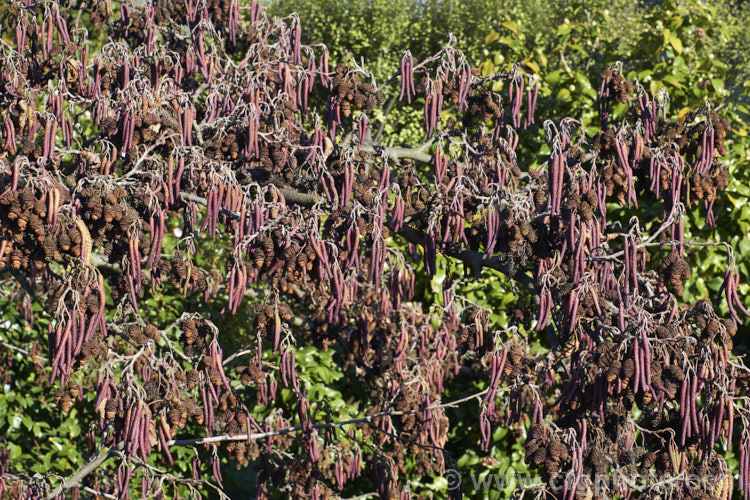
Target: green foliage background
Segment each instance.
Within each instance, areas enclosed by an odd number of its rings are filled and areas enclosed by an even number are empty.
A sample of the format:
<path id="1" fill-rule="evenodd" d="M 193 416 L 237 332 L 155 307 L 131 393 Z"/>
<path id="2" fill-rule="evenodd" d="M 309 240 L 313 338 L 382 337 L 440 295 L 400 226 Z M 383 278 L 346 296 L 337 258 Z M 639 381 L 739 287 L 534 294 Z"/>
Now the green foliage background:
<path id="1" fill-rule="evenodd" d="M 591 135 L 596 132 L 595 101 L 600 72 L 617 61 L 623 61 L 628 78 L 636 77 L 653 93 L 664 87 L 671 96 L 670 114 L 679 115 L 703 105 L 707 96 L 714 96 L 711 106 L 729 119 L 733 132 L 728 138 L 728 162 L 732 183 L 715 205 L 717 227 L 706 227 L 697 206 L 689 214 L 702 229 L 693 236 L 732 243 L 741 276 L 740 297 L 750 295 L 750 140 L 750 89 L 746 82 L 750 73 L 750 35 L 747 30 L 750 12 L 744 2 L 688 0 L 639 3 L 626 0 L 559 1 L 529 0 L 277 0 L 267 2 L 273 15 L 284 16 L 297 11 L 308 43 L 324 42 L 330 49 L 332 61 L 362 60 L 380 83 L 397 70 L 403 50 L 410 49 L 418 61 L 439 50 L 452 32 L 458 46 L 485 75 L 519 62 L 525 71 L 537 74 L 542 85 L 537 110 L 538 122 L 570 116 L 581 119 Z M 93 400 L 76 403 L 70 413 L 63 413 L 52 401 L 56 388 L 45 380 L 45 363 L 7 345 L 27 350 L 36 343 L 46 352 L 47 322 L 41 313 L 33 323 L 25 319 L 19 302 L 7 294 L 7 284 L 0 289 L 0 363 L 12 363 L 14 378 L 4 381 L 0 397 L 0 434 L 10 454 L 12 473 L 68 475 L 87 461 L 86 438 Z M 524 430 L 495 427 L 488 460 L 478 449 L 477 407 L 467 406 L 449 410 L 453 426 L 447 446 L 463 475 L 467 497 L 506 498 L 515 485 L 509 483 L 504 491 L 472 492 L 469 471 L 479 475 L 529 472 L 523 460 L 524 449 L 518 437 Z M 296 353 L 300 376 L 313 400 L 323 399 L 344 419 L 362 414 L 367 395 L 358 393 L 337 361 L 337 352 L 307 347 Z M 247 315 L 248 304 L 235 316 L 219 314 L 226 298 L 220 296 L 207 301 L 183 298 L 178 290 L 165 289 L 148 301 L 154 322 L 166 326 L 186 311 L 204 312 L 220 329 L 225 352 L 232 352 L 254 338 Z M 692 253 L 693 279 L 687 284 L 684 299 L 689 303 L 701 297 L 715 298 L 728 260 L 722 248 L 704 247 Z M 487 270 L 482 280 L 461 284 L 465 296 L 492 310 L 492 328 L 507 327 L 506 305 L 516 299 L 510 284 L 497 273 Z M 424 134 L 419 106 L 408 109 L 394 102 L 392 112 L 373 117 L 383 124 L 383 144 L 404 146 L 418 144 Z M 419 283 L 424 304 L 442 301 L 440 282 L 446 278 L 461 279 L 462 267 L 441 258 L 433 281 Z M 253 495 L 253 466 L 238 470 L 223 457 L 225 484 L 235 499 Z M 542 132 L 538 127 L 525 136 L 518 155 L 525 168 L 535 168 L 547 152 Z M 411 490 L 444 498 L 447 485 L 445 478 L 413 476 Z M 481 388 L 485 382 L 468 376 L 458 378 L 446 398 L 459 397 Z M 174 454 L 178 469 L 189 471 L 194 450 L 178 450 Z M 199 254 L 224 261 L 219 241 L 200 241 L 206 250 L 213 244 L 216 249 Z M 735 353 L 748 351 L 747 329 L 735 338 Z M 365 479 L 346 490 L 374 491 Z M 260 420 L 268 415 L 269 409 L 257 404 L 254 414 Z M 288 414 L 294 414 L 290 398 L 280 391 Z M 391 86 L 387 99 L 393 98 L 398 86 Z M 155 465 L 162 465 L 158 454 L 151 457 Z M 38 303 L 27 305 L 40 314 Z M 729 465 L 738 465 L 729 452 Z"/>

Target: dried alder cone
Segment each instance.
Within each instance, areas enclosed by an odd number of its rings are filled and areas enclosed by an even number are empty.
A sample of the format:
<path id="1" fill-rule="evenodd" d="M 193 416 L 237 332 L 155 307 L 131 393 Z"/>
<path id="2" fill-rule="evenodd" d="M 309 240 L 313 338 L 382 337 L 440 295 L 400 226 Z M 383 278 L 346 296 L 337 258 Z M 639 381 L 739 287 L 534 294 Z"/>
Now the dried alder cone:
<path id="1" fill-rule="evenodd" d="M 715 202 L 730 180 L 724 163 L 727 122 L 707 105 L 677 121 L 668 119 L 667 95 L 652 96 L 638 83 L 624 79 L 621 64 L 603 71 L 597 103 L 601 128 L 589 142 L 577 120 L 541 121 L 534 118 L 540 82 L 513 66 L 505 73 L 483 77 L 451 43 L 423 62 L 405 52 L 395 77 L 380 85 L 356 62 L 330 64 L 327 48 L 303 45 L 300 18 L 269 19 L 257 0 L 241 11 L 238 0 L 159 1 L 146 3 L 86 3 L 71 7 L 13 2 L 0 21 L 13 45 L 0 56 L 0 270 L 43 303 L 49 322 L 48 354 L 55 401 L 64 412 L 79 404 L 93 422 L 88 441 L 92 458 L 98 445 L 122 450 L 116 469 L 98 469 L 75 481 L 44 480 L 52 498 L 85 486 L 118 498 L 162 496 L 173 471 L 138 466 L 156 452 L 170 465 L 174 446 L 193 444 L 197 428 L 214 440 L 193 459 L 194 478 L 179 479 L 186 489 L 223 488 L 219 452 L 257 470 L 256 496 L 327 497 L 376 489 L 381 498 L 419 496 L 405 487 L 413 475 L 442 474 L 450 465 L 444 452 L 452 425 L 444 396 L 456 377 L 479 377 L 486 389 L 461 401 L 478 409 L 480 448 L 488 449 L 494 427 L 529 422 L 526 461 L 562 487 L 541 492 L 551 498 L 593 498 L 594 475 L 621 474 L 597 495 L 652 498 L 656 491 L 671 498 L 728 498 L 732 480 L 720 450 L 739 442 L 741 488 L 750 491 L 750 421 L 741 400 L 747 392 L 750 371 L 732 353 L 732 341 L 745 310 L 738 293 L 740 277 L 731 259 L 721 287 L 732 317 L 720 318 L 709 300 L 686 306 L 679 301 L 692 269 L 685 206 L 699 204 L 712 225 Z M 361 387 L 370 399 L 352 407 L 365 413 L 352 424 L 310 394 L 298 370 L 297 353 L 305 345 L 333 351 L 350 387 Z M 143 304 L 158 291 L 219 303 L 223 314 L 247 314 L 253 331 L 241 352 L 223 353 L 235 333 L 188 309 L 173 324 L 149 324 Z M 407 102 L 423 97 L 426 143 L 421 148 L 385 148 L 373 143 L 368 116 L 391 94 Z M 499 270 L 524 286 L 504 331 L 491 327 L 492 312 L 464 297 L 458 261 L 470 278 L 481 278 L 483 266 Z M 417 274 L 435 274 L 439 253 L 451 259 L 438 304 L 422 304 Z M 543 133 L 551 149 L 541 168 L 524 171 L 522 134 Z M 11 476 L 0 481 L 0 494 L 34 499 L 39 484 Z M 607 213 L 614 203 L 630 216 L 639 207 L 661 215 L 650 222 Z M 535 338 L 554 341 L 554 357 L 534 352 Z M 644 484 L 628 477 L 653 473 L 664 479 Z M 699 483 L 672 478 L 710 476 L 721 480 Z M 174 246 L 164 242 L 175 229 L 184 236 Z M 83 18 L 92 22 L 88 31 L 75 24 Z M 99 51 L 88 40 L 109 40 Z"/>

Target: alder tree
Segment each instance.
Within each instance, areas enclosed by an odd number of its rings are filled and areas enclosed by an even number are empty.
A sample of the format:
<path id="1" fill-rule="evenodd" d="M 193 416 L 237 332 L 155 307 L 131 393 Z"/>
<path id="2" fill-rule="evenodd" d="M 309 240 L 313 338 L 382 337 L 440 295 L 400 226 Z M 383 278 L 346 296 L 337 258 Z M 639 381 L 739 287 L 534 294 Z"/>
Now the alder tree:
<path id="1" fill-rule="evenodd" d="M 554 121 L 534 114 L 539 82 L 515 64 L 500 74 L 482 75 L 451 38 L 439 52 L 419 62 L 407 51 L 390 79 L 377 82 L 363 61 L 331 62 L 324 44 L 303 45 L 300 17 L 269 18 L 257 0 L 242 8 L 237 0 L 71 2 L 13 0 L 1 15 L 0 64 L 0 277 L 11 282 L 3 290 L 40 303 L 50 326 L 42 350 L 50 391 L 62 413 L 77 405 L 88 422 L 88 461 L 69 477 L 15 473 L 7 455 L 0 454 L 0 496 L 11 498 L 161 498 L 178 494 L 224 496 L 220 461 L 255 467 L 257 498 L 328 498 L 376 491 L 381 499 L 417 497 L 409 482 L 457 467 L 448 452 L 452 408 L 465 407 L 477 420 L 476 449 L 486 451 L 496 427 L 523 429 L 527 462 L 547 480 L 560 476 L 556 491 L 546 483 L 529 492 L 541 498 L 592 498 L 595 475 L 620 474 L 598 497 L 730 498 L 734 489 L 750 487 L 748 368 L 733 352 L 732 339 L 746 311 L 737 293 L 739 278 L 730 244 L 694 239 L 685 207 L 701 205 L 708 225 L 714 224 L 713 204 L 730 181 L 723 160 L 728 123 L 709 103 L 673 121 L 667 92 L 652 95 L 638 82 L 623 78 L 623 64 L 604 69 L 597 95 L 598 130 L 585 130 L 575 116 Z M 297 353 L 306 346 L 333 352 L 351 388 L 358 417 L 343 419 L 298 376 Z M 690 248 L 703 245 L 725 247 L 729 263 L 719 296 L 689 304 L 682 300 L 684 284 L 699 263 L 690 261 Z M 424 141 L 420 146 L 385 147 L 376 113 L 391 95 L 404 106 L 424 107 Z M 461 293 L 466 282 L 498 286 L 500 272 L 514 294 L 504 326 L 492 323 L 492 311 Z M 223 302 L 222 316 L 245 315 L 250 333 L 240 350 L 227 351 L 233 332 L 219 329 L 218 321 L 187 307 L 197 301 Z M 169 296 L 182 313 L 176 322 L 160 323 L 146 302 L 158 292 Z M 435 277 L 440 261 L 449 267 L 439 300 L 427 301 L 420 290 Z M 449 399 L 458 378 L 481 389 Z M 729 449 L 739 456 L 739 486 L 724 457 Z M 190 463 L 174 465 L 179 447 L 196 451 Z M 530 136 L 545 136 L 542 153 L 523 146 Z M 661 479 L 644 483 L 629 479 L 650 472 Z"/>

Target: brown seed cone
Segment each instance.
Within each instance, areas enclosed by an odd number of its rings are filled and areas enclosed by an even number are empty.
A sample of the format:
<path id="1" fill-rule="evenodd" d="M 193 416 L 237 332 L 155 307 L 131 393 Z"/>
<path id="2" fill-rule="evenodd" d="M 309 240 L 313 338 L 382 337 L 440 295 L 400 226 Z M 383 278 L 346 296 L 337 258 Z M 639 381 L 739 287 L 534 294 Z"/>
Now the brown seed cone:
<path id="1" fill-rule="evenodd" d="M 541 443 L 539 439 L 531 439 L 526 442 L 526 446 L 525 459 L 526 463 L 530 463 L 531 458 L 536 452 L 540 448 Z"/>
<path id="2" fill-rule="evenodd" d="M 621 368 L 621 362 L 618 360 L 613 360 L 607 370 L 606 374 L 606 378 L 609 383 L 613 383 L 617 378 L 620 372 Z"/>
<path id="3" fill-rule="evenodd" d="M 559 460 L 566 461 L 569 457 L 569 453 L 567 445 L 566 445 L 558 439 L 554 437 L 550 442 L 548 447 L 550 459 L 555 460 Z"/>
<path id="4" fill-rule="evenodd" d="M 543 435 L 544 431 L 544 427 L 540 424 L 532 424 L 529 429 L 529 438 L 533 440 L 537 440 L 541 438 Z"/>
<path id="5" fill-rule="evenodd" d="M 635 371 L 635 367 L 634 362 L 632 358 L 627 358 L 622 364 L 621 375 L 623 379 L 628 379 L 632 377 Z"/>
<path id="6" fill-rule="evenodd" d="M 655 463 L 656 459 L 656 453 L 652 451 L 650 451 L 644 455 L 641 465 L 643 469 L 649 469 Z"/>
<path id="7" fill-rule="evenodd" d="M 63 412 L 67 413 L 71 410 L 73 400 L 72 399 L 70 395 L 66 394 L 62 397 L 60 405 Z"/>
<path id="8" fill-rule="evenodd" d="M 192 369 L 187 372 L 186 377 L 186 384 L 188 389 L 194 388 L 198 383 L 200 379 L 200 373 L 196 370 Z"/>
<path id="9" fill-rule="evenodd" d="M 534 453 L 531 458 L 530 464 L 534 467 L 537 467 L 545 461 L 547 457 L 547 449 L 543 447 L 539 447 Z"/>

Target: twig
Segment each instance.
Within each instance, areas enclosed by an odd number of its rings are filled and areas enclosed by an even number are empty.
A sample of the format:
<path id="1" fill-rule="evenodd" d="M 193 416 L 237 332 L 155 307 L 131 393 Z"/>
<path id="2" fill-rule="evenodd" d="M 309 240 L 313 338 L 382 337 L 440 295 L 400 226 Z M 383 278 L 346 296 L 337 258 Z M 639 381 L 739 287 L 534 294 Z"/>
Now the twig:
<path id="1" fill-rule="evenodd" d="M 313 424 L 311 428 L 320 429 L 334 428 L 361 423 L 367 423 L 377 418 L 409 415 L 425 411 L 443 408 L 450 408 L 455 407 L 462 403 L 475 399 L 479 399 L 490 390 L 486 389 L 480 392 L 451 402 L 434 405 L 428 407 L 402 411 L 392 411 L 380 412 L 372 415 L 344 421 L 319 424 Z M 203 438 L 199 438 L 178 440 L 172 440 L 168 442 L 168 446 L 188 446 L 200 444 L 206 444 L 230 441 L 256 440 L 279 435 L 284 435 L 296 432 L 302 430 L 303 426 L 296 426 L 283 429 L 260 433 L 230 435 L 228 434 Z"/>
<path id="2" fill-rule="evenodd" d="M 31 355 L 30 351 L 26 350 L 10 344 L 4 341 L 0 341 L 0 345 L 4 346 L 5 347 L 27 355 Z M 41 361 L 46 362 L 48 361 L 48 358 L 38 355 L 34 355 L 34 358 Z"/>
<path id="3" fill-rule="evenodd" d="M 124 441 L 111 448 L 105 453 L 94 459 L 82 467 L 75 473 L 66 480 L 63 480 L 61 484 L 45 497 L 48 500 L 52 500 L 56 498 L 64 492 L 73 488 L 81 485 L 82 480 L 102 465 L 105 461 L 119 453 L 124 449 Z"/>
<path id="4" fill-rule="evenodd" d="M 416 149 L 412 148 L 394 147 L 372 146 L 365 145 L 361 147 L 361 151 L 372 153 L 379 153 L 383 152 L 391 158 L 395 160 L 404 159 L 412 159 L 419 162 L 428 163 L 432 162 L 432 155 L 425 153 L 422 147 Z"/>

